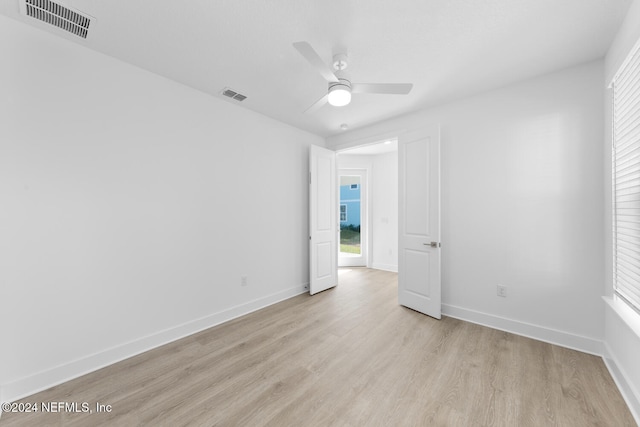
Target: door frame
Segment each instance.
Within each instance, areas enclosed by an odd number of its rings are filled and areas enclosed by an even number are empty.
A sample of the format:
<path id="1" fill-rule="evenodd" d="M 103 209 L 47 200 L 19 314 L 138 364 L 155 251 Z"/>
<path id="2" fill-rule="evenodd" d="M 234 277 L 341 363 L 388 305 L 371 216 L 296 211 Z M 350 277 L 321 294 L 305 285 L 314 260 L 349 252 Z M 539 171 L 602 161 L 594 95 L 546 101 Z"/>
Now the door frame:
<path id="1" fill-rule="evenodd" d="M 349 171 L 355 171 L 364 172 L 361 182 L 361 254 L 364 262 L 360 262 L 356 264 L 345 262 L 346 258 L 341 259 L 340 254 L 338 245 L 338 267 L 359 266 L 371 267 L 371 254 L 372 246 L 370 220 L 371 192 L 369 183 L 371 175 L 371 163 L 367 162 L 341 161 L 337 152 L 337 190 L 339 191 L 341 175 L 349 175 Z M 364 255 L 362 252 L 362 248 L 364 248 Z M 338 206 L 339 204 L 339 195 L 338 197 Z M 365 229 L 363 234 L 362 229 Z"/>

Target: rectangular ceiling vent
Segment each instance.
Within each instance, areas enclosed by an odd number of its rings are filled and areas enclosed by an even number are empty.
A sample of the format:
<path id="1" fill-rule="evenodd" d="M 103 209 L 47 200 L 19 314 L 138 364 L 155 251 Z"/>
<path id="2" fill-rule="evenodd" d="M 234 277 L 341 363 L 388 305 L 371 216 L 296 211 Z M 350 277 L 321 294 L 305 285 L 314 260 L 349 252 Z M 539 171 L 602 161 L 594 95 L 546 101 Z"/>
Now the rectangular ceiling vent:
<path id="1" fill-rule="evenodd" d="M 73 10 L 49 0 L 20 0 L 21 11 L 26 15 L 55 26 L 85 39 L 87 38 L 89 27 L 93 18 Z"/>
<path id="2" fill-rule="evenodd" d="M 226 88 L 220 93 L 223 95 L 227 97 L 231 98 L 240 102 L 246 99 L 247 97 L 231 89 L 227 88 Z"/>

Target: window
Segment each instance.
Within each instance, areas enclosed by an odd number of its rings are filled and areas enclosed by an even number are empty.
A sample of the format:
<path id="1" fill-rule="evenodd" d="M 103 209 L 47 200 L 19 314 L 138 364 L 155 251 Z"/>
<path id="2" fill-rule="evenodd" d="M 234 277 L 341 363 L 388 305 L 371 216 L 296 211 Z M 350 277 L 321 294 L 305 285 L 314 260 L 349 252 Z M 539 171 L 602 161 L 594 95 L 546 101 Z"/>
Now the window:
<path id="1" fill-rule="evenodd" d="M 640 48 L 639 43 L 630 54 L 612 81 L 613 93 L 613 145 L 612 150 L 613 218 L 614 292 L 640 312 Z"/>
<path id="2" fill-rule="evenodd" d="M 340 207 L 340 221 L 343 222 L 347 220 L 347 208 L 346 204 L 341 204 Z"/>

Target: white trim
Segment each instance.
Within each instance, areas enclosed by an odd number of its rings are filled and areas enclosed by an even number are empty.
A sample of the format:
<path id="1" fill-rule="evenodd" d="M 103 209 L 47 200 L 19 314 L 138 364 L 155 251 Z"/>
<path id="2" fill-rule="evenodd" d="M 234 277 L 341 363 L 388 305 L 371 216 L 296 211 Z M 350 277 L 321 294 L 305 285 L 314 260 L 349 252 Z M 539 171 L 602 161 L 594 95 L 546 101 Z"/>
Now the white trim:
<path id="1" fill-rule="evenodd" d="M 451 317 L 526 337 L 595 355 L 602 356 L 603 350 L 603 345 L 602 341 L 597 339 L 583 336 L 524 322 L 464 308 L 446 304 L 442 304 L 442 314 Z"/>
<path id="2" fill-rule="evenodd" d="M 381 270 L 393 272 L 397 273 L 398 271 L 398 266 L 396 265 L 380 263 L 373 263 L 371 268 Z"/>
<path id="3" fill-rule="evenodd" d="M 636 422 L 640 426 L 640 393 L 633 384 L 627 380 L 628 376 L 615 354 L 606 342 L 595 339 L 519 321 L 446 304 L 442 304 L 442 313 L 447 316 L 508 332 L 545 342 L 602 357 L 607 368 L 617 386 Z M 625 318 L 616 308 L 616 304 L 611 297 L 603 297 L 606 301 L 624 322 Z M 635 331 L 632 325 L 628 327 Z M 625 303 L 619 303 L 622 307 Z"/>
<path id="4" fill-rule="evenodd" d="M 636 421 L 640 426 L 640 391 L 638 385 L 628 371 L 630 367 L 629 363 L 636 363 L 634 353 L 637 349 L 640 342 L 640 317 L 637 312 L 617 295 L 610 297 L 603 297 L 607 310 L 605 323 L 609 322 L 609 315 L 616 323 L 611 326 L 616 332 L 620 332 L 622 328 L 627 328 L 631 335 L 626 335 L 626 338 L 614 338 L 614 347 L 610 342 L 608 323 L 606 326 L 603 358 L 608 369 Z"/>
<path id="5" fill-rule="evenodd" d="M 44 371 L 39 372 L 10 383 L 0 384 L 0 401 L 9 402 L 20 399 L 126 359 L 169 343 L 223 323 L 301 294 L 308 292 L 308 283 L 294 287 L 241 304 L 219 312 L 134 340 Z"/>
<path id="6" fill-rule="evenodd" d="M 633 385 L 626 380 L 628 377 L 625 373 L 621 365 L 618 361 L 614 353 L 606 342 L 604 344 L 604 354 L 602 357 L 607 368 L 629 409 L 637 424 L 640 425 L 640 399 L 640 395 Z"/>

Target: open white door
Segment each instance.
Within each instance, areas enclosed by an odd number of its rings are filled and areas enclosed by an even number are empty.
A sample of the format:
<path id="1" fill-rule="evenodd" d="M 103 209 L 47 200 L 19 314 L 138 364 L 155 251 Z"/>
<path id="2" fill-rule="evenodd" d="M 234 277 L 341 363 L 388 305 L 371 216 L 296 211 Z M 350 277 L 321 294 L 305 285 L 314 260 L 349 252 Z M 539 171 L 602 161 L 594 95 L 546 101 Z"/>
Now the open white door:
<path id="1" fill-rule="evenodd" d="M 440 147 L 439 128 L 435 126 L 401 135 L 398 142 L 399 165 L 399 257 L 398 296 L 399 304 L 436 318 L 441 319 L 441 260 L 440 237 Z"/>
<path id="2" fill-rule="evenodd" d="M 337 226 L 338 210 L 337 212 L 336 156 L 335 152 L 316 146 L 311 146 L 310 155 L 310 294 L 312 295 L 337 285 L 337 234 L 338 230 Z"/>

